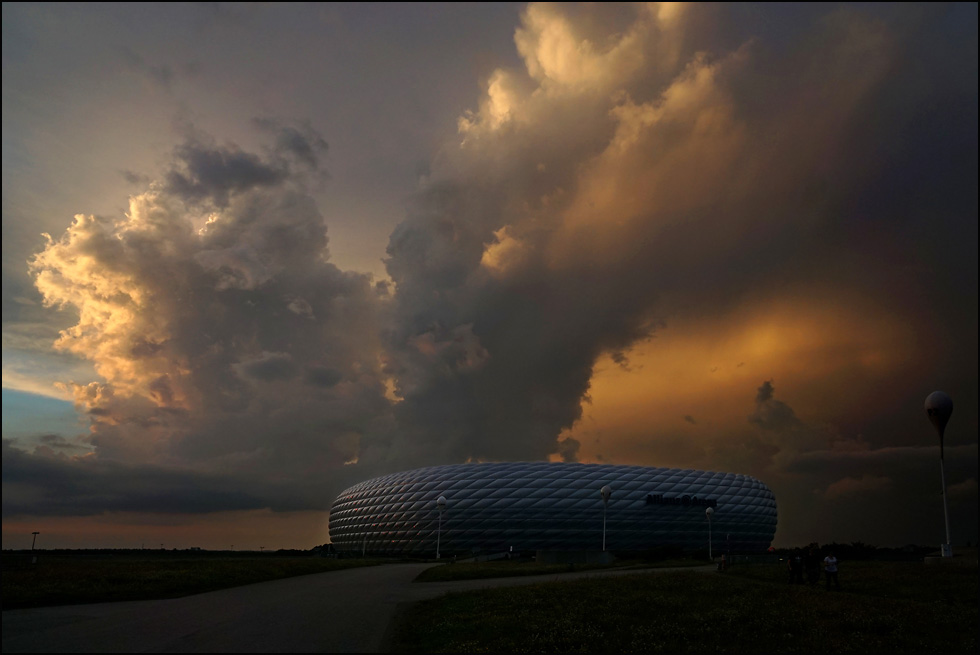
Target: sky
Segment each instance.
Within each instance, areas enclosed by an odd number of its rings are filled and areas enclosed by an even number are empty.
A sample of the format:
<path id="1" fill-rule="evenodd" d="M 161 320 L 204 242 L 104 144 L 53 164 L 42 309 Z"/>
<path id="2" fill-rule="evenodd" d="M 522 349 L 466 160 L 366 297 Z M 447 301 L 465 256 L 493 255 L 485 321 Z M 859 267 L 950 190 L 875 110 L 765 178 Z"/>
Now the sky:
<path id="1" fill-rule="evenodd" d="M 3 375 L 2 548 L 41 547 L 303 549 L 327 542 L 329 506 L 340 490 L 370 477 L 428 465 L 477 461 L 576 461 L 728 471 L 754 476 L 774 490 L 779 512 L 775 546 L 862 542 L 886 547 L 944 542 L 938 438 L 922 407 L 927 394 L 943 389 L 955 402 L 943 449 L 953 545 L 977 544 L 978 95 L 977 4 L 103 4 L 3 3 L 2 291 Z"/>

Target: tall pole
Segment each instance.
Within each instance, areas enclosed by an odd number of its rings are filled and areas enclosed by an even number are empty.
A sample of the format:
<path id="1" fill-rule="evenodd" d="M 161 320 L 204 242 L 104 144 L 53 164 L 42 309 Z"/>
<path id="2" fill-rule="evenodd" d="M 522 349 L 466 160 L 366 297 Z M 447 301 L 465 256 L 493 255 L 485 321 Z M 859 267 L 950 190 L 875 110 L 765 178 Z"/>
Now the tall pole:
<path id="1" fill-rule="evenodd" d="M 35 548 L 36 538 L 39 533 L 37 530 L 31 533 L 33 534 L 32 543 L 32 560 L 31 558 L 32 565 L 37 563 L 37 557 L 33 552 Z"/>
<path id="2" fill-rule="evenodd" d="M 705 512 L 708 522 L 709 551 L 709 560 L 713 562 L 712 549 L 712 540 L 711 521 L 714 510 L 711 506 L 706 508 Z"/>
<path id="3" fill-rule="evenodd" d="M 607 507 L 604 502 L 603 511 L 603 523 L 602 546 L 602 551 L 606 551 L 606 529 L 607 511 Z"/>
<path id="4" fill-rule="evenodd" d="M 603 521 L 602 544 L 602 551 L 606 551 L 606 521 L 608 501 L 611 495 L 611 489 L 607 484 L 600 489 L 600 494 L 603 501 Z"/>
<path id="5" fill-rule="evenodd" d="M 944 431 L 953 410 L 953 404 L 951 398 L 942 391 L 936 391 L 929 395 L 925 402 L 925 410 L 930 421 L 936 429 L 940 439 L 940 465 L 946 540 L 941 549 L 943 557 L 952 557 L 950 522 L 949 519 L 946 484 L 944 468 Z"/>
<path id="6" fill-rule="evenodd" d="M 442 513 L 446 506 L 447 502 L 445 496 L 440 496 L 437 501 L 438 515 L 437 542 L 436 559 L 441 559 L 441 523 Z"/>
<path id="7" fill-rule="evenodd" d="M 950 523 L 949 519 L 947 495 L 947 489 L 944 468 L 944 461 L 941 453 L 940 462 L 942 490 L 946 541 L 941 548 L 943 557 L 952 557 Z"/>

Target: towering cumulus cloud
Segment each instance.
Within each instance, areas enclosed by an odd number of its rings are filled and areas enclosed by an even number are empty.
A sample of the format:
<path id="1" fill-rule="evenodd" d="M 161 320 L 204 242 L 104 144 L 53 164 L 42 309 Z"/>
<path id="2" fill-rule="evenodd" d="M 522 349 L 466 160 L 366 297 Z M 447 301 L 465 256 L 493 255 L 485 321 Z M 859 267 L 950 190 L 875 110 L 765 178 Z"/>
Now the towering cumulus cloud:
<path id="1" fill-rule="evenodd" d="M 390 240 L 388 270 L 397 286 L 394 327 L 387 336 L 388 369 L 398 380 L 401 451 L 438 452 L 443 460 L 539 458 L 575 454 L 555 437 L 579 420 L 597 361 L 602 355 L 627 366 L 630 348 L 676 317 L 714 319 L 745 303 L 798 303 L 803 296 L 833 297 L 827 315 L 902 315 L 925 330 L 932 319 L 909 311 L 907 290 L 923 284 L 922 272 L 944 255 L 930 243 L 911 253 L 898 245 L 922 215 L 916 203 L 896 207 L 895 193 L 924 157 L 951 156 L 969 160 L 967 143 L 902 137 L 916 132 L 934 93 L 960 103 L 968 99 L 969 87 L 933 85 L 919 73 L 935 62 L 895 75 L 911 59 L 949 56 L 919 52 L 931 22 L 937 17 L 918 10 L 887 23 L 849 9 L 812 15 L 812 24 L 791 34 L 752 34 L 738 8 L 652 4 L 566 6 L 538 3 L 527 7 L 514 38 L 525 68 L 493 72 L 478 108 L 460 119 L 458 141 L 443 149 L 424 190 Z M 954 170 L 946 180 L 925 179 L 922 192 L 940 198 L 961 197 L 973 172 Z M 944 235 L 972 209 L 963 205 L 936 219 L 935 229 Z M 760 405 L 757 424 L 786 419 L 771 402 Z M 916 262 L 913 269 L 898 262 L 905 256 Z"/>
<path id="2" fill-rule="evenodd" d="M 912 468 L 920 452 L 896 407 L 920 407 L 925 391 L 907 380 L 948 380 L 976 398 L 976 343 L 976 27 L 967 37 L 948 38 L 951 10 L 916 4 L 884 8 L 699 4 L 548 4 L 526 6 L 513 38 L 520 65 L 496 70 L 440 147 L 388 243 L 384 285 L 329 263 L 325 222 L 308 191 L 321 179 L 325 141 L 308 126 L 256 121 L 270 146 L 253 153 L 191 132 L 174 151 L 171 164 L 119 219 L 80 215 L 29 264 L 46 302 L 78 313 L 56 346 L 93 362 L 102 381 L 81 380 L 70 388 L 92 422 L 91 456 L 69 458 L 19 452 L 4 456 L 4 508 L 37 507 L 40 496 L 59 513 L 74 493 L 92 510 L 153 505 L 156 497 L 180 498 L 182 510 L 327 508 L 334 492 L 367 477 L 427 464 L 558 459 L 736 470 L 770 480 L 778 496 L 829 501 L 905 488 L 888 476 L 888 461 Z M 976 451 L 961 445 L 952 484 L 976 484 Z M 60 489 L 32 486 L 36 473 L 63 467 Z M 139 495 L 97 480 L 123 477 L 142 480 Z M 976 418 L 973 400 L 956 410 Z"/>
<path id="3" fill-rule="evenodd" d="M 78 311 L 78 323 L 63 333 L 56 346 L 93 361 L 104 381 L 72 385 L 76 403 L 91 417 L 96 459 L 234 477 L 254 500 L 237 499 L 233 508 L 250 505 L 288 509 L 322 506 L 321 487 L 329 472 L 357 459 L 360 439 L 366 432 L 381 432 L 387 406 L 378 364 L 378 294 L 367 275 L 340 271 L 328 261 L 326 226 L 305 186 L 318 175 L 318 158 L 327 145 L 315 132 L 264 121 L 260 126 L 274 135 L 276 145 L 260 156 L 192 134 L 175 150 L 173 163 L 163 181 L 131 199 L 128 213 L 119 220 L 80 215 L 62 237 L 51 240 L 30 264 L 45 302 Z M 160 494 L 172 494 L 163 475 L 146 477 L 161 486 Z M 172 484 L 187 487 L 181 475 Z"/>

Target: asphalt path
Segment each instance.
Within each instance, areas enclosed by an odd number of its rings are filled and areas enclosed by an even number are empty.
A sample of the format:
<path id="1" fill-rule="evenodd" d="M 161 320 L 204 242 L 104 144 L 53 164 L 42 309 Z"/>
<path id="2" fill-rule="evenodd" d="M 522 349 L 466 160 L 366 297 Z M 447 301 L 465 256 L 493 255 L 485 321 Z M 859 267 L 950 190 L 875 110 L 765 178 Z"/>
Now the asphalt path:
<path id="1" fill-rule="evenodd" d="M 363 567 L 270 581 L 174 599 L 68 606 L 2 611 L 2 652 L 187 652 L 330 652 L 334 653 L 383 652 L 386 646 L 386 632 L 400 606 L 451 592 L 597 577 L 661 572 L 678 569 L 598 570 L 560 574 L 448 582 L 416 583 L 411 582 L 422 570 L 435 565 L 410 563 Z M 690 570 L 712 571 L 710 564 Z"/>

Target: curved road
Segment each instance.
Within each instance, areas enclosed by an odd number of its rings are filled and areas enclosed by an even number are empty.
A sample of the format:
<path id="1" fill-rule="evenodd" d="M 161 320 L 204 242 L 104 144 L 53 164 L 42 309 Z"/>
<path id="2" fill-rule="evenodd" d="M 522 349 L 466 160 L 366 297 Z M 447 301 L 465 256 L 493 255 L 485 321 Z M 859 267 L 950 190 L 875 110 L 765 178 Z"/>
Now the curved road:
<path id="1" fill-rule="evenodd" d="M 82 605 L 3 611 L 2 616 L 2 652 L 382 652 L 386 631 L 399 605 L 458 591 L 603 576 L 659 572 L 678 569 L 602 570 L 562 574 L 437 583 L 411 583 L 415 577 L 432 563 L 364 567 L 264 582 L 175 599 Z M 693 570 L 710 571 L 714 568 L 708 564 Z"/>

